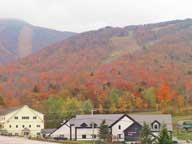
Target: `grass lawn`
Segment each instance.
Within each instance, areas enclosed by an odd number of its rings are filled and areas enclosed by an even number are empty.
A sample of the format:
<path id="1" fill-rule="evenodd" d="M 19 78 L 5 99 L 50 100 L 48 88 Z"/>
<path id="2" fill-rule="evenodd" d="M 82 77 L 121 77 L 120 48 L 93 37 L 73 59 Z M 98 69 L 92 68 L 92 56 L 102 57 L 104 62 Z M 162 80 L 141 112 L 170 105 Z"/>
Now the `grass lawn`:
<path id="1" fill-rule="evenodd" d="M 173 125 L 174 131 L 173 132 L 173 136 L 177 137 L 178 139 L 185 140 L 192 140 L 192 132 L 178 131 L 178 128 L 177 130 L 176 125 L 178 121 L 187 120 L 192 120 L 192 115 L 191 114 L 189 115 L 183 115 L 177 116 L 173 116 Z"/>
<path id="2" fill-rule="evenodd" d="M 188 132 L 181 132 L 179 133 L 178 133 L 175 135 L 178 139 L 183 140 L 192 140 L 192 132 L 186 133 Z"/>

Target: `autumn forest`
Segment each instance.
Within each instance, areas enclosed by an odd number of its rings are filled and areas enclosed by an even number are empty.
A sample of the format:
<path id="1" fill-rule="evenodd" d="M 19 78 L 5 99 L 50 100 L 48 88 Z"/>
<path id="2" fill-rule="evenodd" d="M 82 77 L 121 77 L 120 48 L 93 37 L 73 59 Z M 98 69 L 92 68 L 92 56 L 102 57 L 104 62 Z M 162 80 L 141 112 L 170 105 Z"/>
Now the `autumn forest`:
<path id="1" fill-rule="evenodd" d="M 74 34 L 68 38 L 53 43 L 45 48 L 33 53 L 26 57 L 17 59 L 17 61 L 10 61 L 0 66 L 0 100 L 1 108 L 26 104 L 45 113 L 50 117 L 54 114 L 58 114 L 55 119 L 70 117 L 78 113 L 90 113 L 90 110 L 94 108 L 99 113 L 135 112 L 156 111 L 160 111 L 166 113 L 178 114 L 192 110 L 192 19 L 185 20 L 181 20 L 152 24 L 129 26 L 123 28 L 113 27 L 106 27 L 95 31 L 91 31 L 78 34 Z M 33 45 L 35 43 L 28 43 Z"/>

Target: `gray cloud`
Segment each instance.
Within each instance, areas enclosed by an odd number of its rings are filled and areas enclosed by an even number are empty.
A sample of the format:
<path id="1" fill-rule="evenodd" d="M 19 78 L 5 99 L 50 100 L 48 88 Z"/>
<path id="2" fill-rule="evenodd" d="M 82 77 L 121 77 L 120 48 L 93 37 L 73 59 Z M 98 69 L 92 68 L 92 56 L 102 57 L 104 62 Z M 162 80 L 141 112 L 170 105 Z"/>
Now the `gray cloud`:
<path id="1" fill-rule="evenodd" d="M 0 18 L 15 18 L 24 20 L 35 25 L 37 25 L 51 28 L 61 30 L 75 31 L 79 32 L 84 31 L 95 29 L 109 25 L 112 26 L 124 26 L 134 24 L 139 24 L 155 22 L 178 19 L 190 18 L 192 15 L 192 8 L 191 10 L 192 0 L 128 0 L 0 0 Z"/>

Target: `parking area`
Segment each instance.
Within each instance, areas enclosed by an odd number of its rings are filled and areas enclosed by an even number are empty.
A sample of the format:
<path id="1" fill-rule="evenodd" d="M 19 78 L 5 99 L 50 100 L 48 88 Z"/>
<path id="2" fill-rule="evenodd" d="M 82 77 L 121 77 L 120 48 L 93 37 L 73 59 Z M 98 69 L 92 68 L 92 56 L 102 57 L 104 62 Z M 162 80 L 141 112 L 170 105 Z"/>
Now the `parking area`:
<path id="1" fill-rule="evenodd" d="M 47 142 L 40 141 L 30 140 L 25 138 L 15 137 L 1 136 L 0 137 L 0 144 L 57 144 L 59 143 Z"/>

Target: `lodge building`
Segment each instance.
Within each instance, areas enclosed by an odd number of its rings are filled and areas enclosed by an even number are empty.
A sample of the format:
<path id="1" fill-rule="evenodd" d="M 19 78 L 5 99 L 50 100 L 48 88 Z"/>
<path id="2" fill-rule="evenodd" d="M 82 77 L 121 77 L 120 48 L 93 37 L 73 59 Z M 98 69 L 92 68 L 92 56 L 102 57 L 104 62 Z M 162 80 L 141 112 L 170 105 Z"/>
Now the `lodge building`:
<path id="1" fill-rule="evenodd" d="M 130 144 L 137 143 L 139 140 L 140 132 L 144 122 L 148 124 L 150 127 L 152 133 L 151 137 L 154 143 L 160 131 L 162 125 L 164 124 L 166 125 L 169 132 L 172 133 L 173 130 L 172 125 L 172 119 L 171 115 L 167 114 L 150 115 L 146 114 L 129 114 L 131 115 L 123 114 L 95 114 L 93 115 L 77 115 L 73 118 L 64 122 L 59 128 L 54 131 L 49 135 L 51 138 L 62 137 L 65 139 L 71 140 L 75 140 L 79 141 L 84 140 L 84 141 L 89 140 L 97 140 L 99 139 L 98 135 L 99 131 L 99 128 L 102 122 L 105 120 L 106 124 L 107 124 L 109 129 L 112 136 L 112 140 L 115 141 L 125 141 L 128 143 L 132 143 Z"/>
<path id="2" fill-rule="evenodd" d="M 0 110 L 0 134 L 17 136 L 36 137 L 40 136 L 41 134 L 41 130 L 44 129 L 44 115 L 41 113 L 33 109 L 32 109 L 26 105 L 24 106 L 5 109 Z"/>

